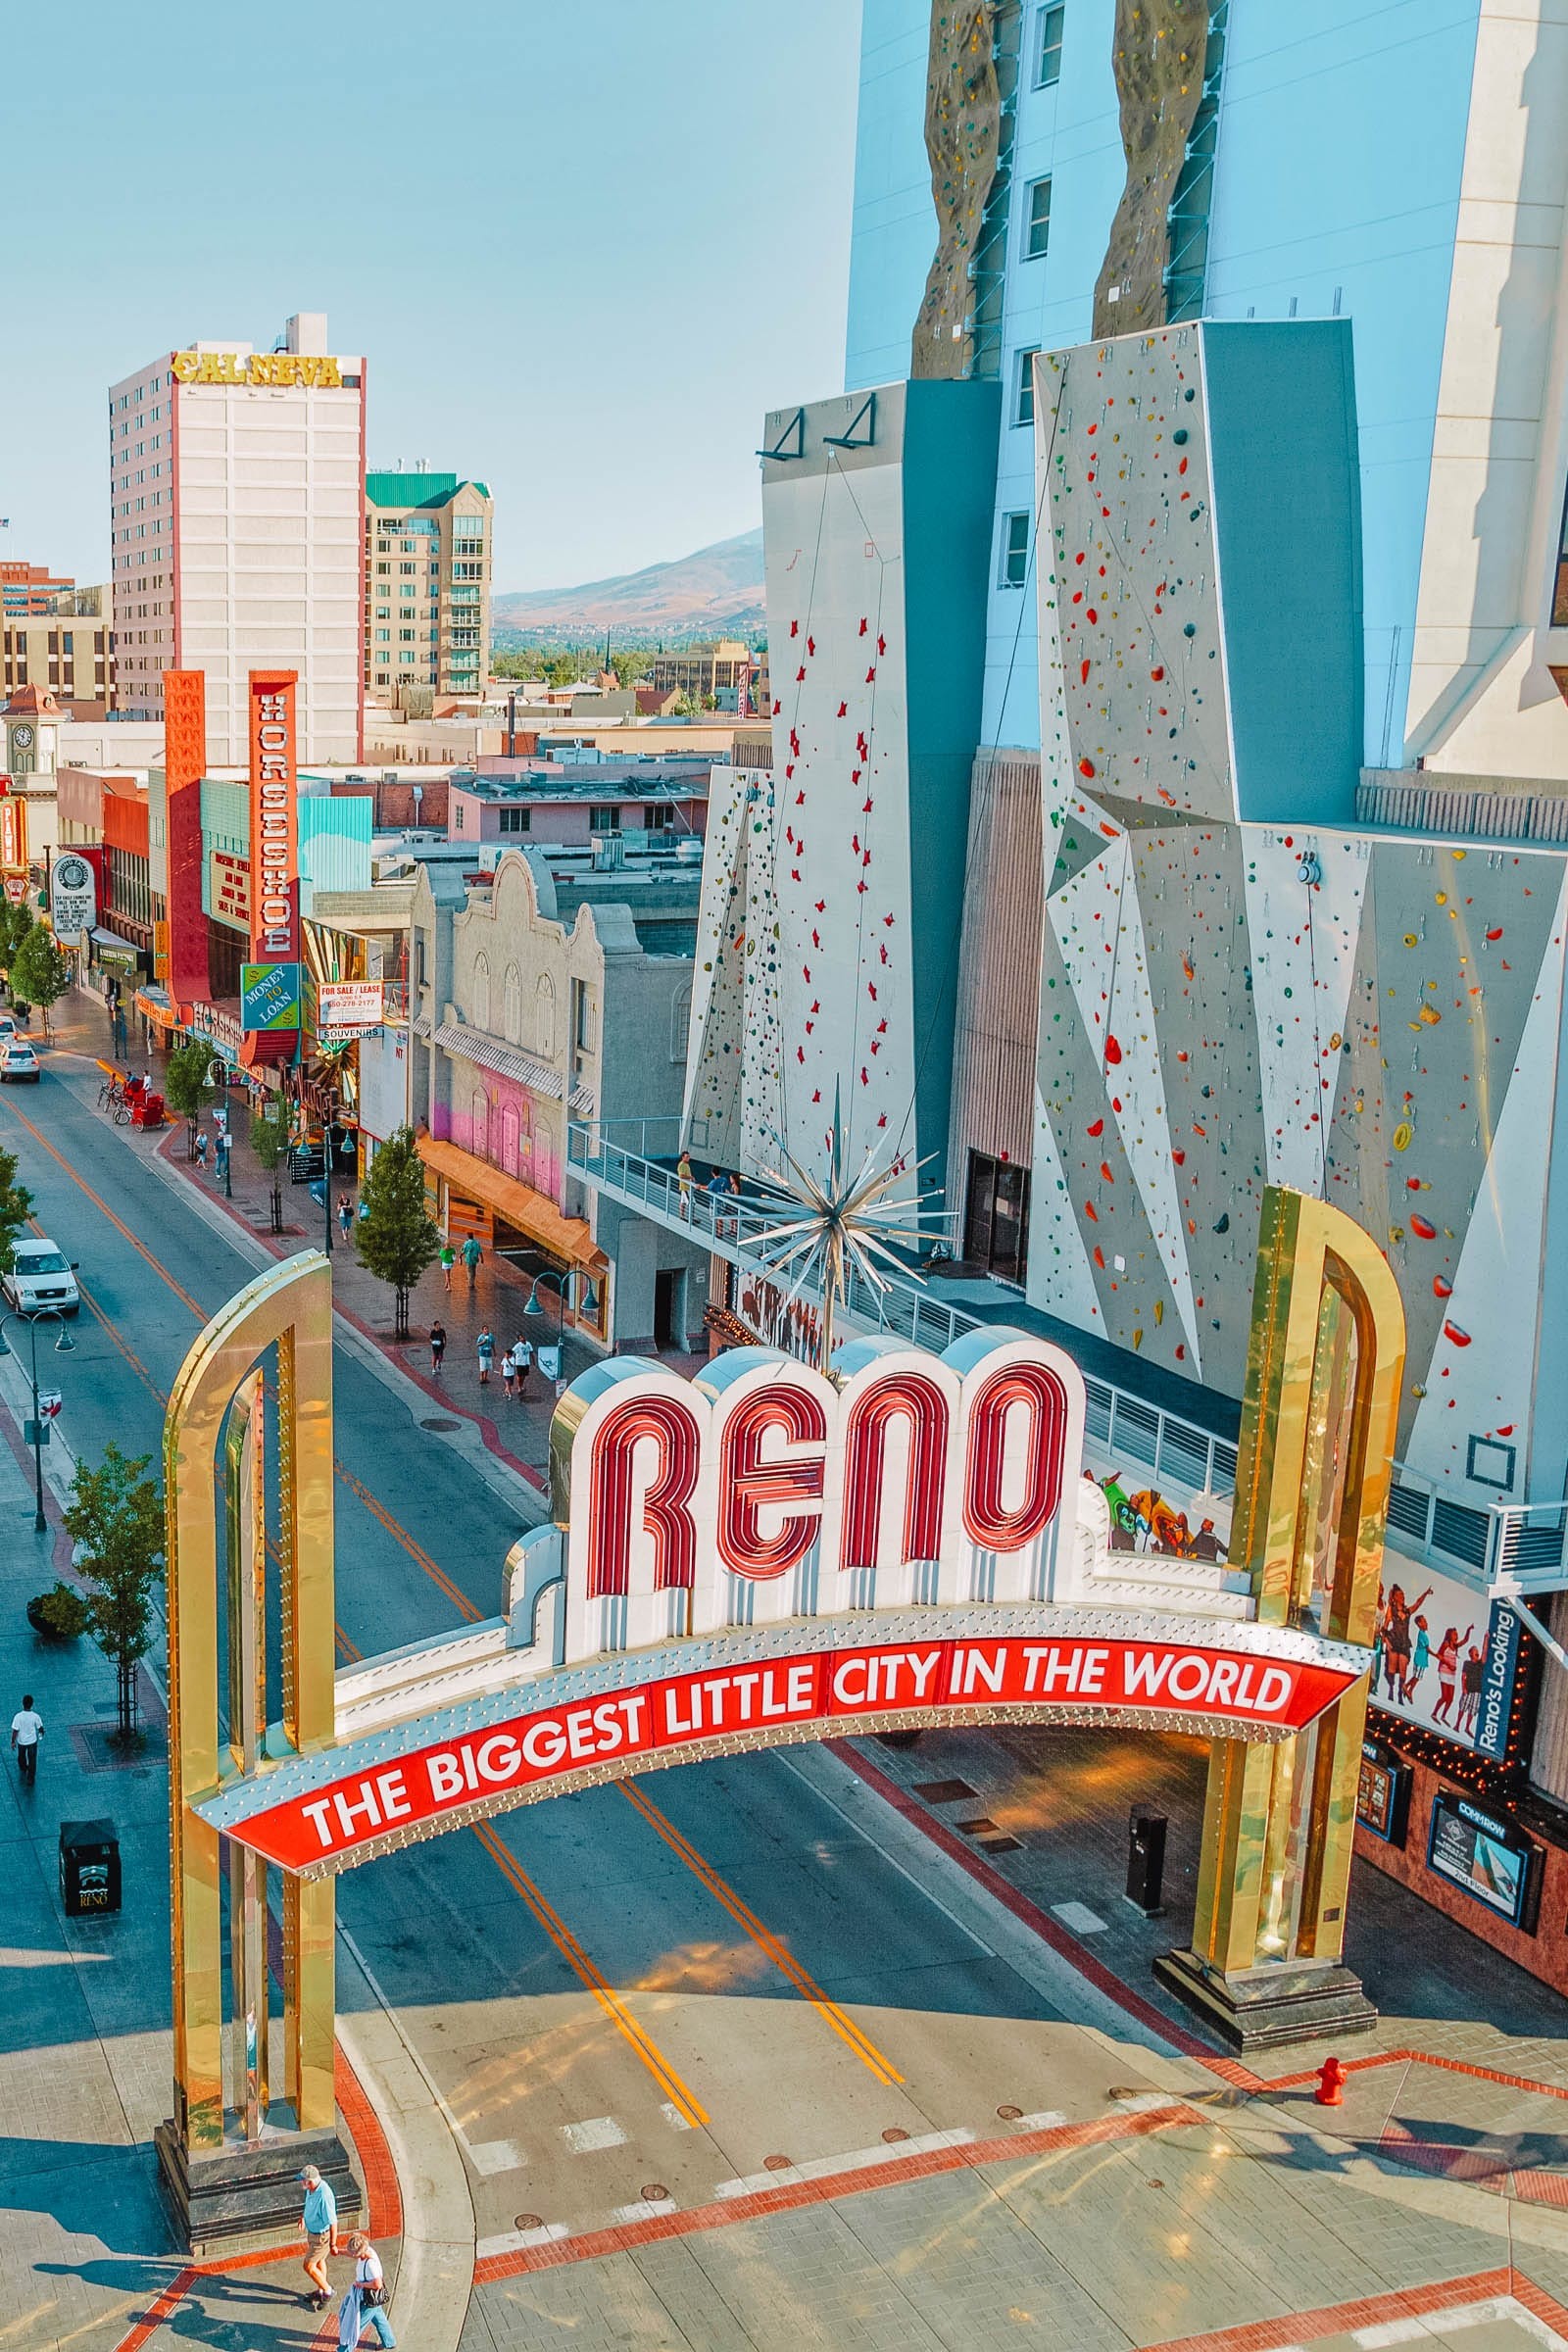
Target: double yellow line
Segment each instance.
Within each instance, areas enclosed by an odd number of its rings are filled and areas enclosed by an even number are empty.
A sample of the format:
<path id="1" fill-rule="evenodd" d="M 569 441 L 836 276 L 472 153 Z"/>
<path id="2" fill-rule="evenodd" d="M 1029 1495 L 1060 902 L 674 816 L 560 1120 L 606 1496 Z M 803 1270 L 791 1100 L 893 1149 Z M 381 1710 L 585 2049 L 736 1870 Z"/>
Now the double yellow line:
<path id="1" fill-rule="evenodd" d="M 540 1890 L 489 1824 L 477 1824 L 473 1832 L 512 1886 L 518 1892 L 542 1928 L 613 2025 L 625 2038 L 660 2084 L 684 2123 L 696 2129 L 709 2123 L 708 2113 L 666 2060 Z"/>
<path id="2" fill-rule="evenodd" d="M 879 2081 L 887 2086 L 904 2082 L 905 2078 L 854 2021 L 816 1983 L 779 1938 L 633 1781 L 618 1783 L 622 1794 L 803 1997 Z"/>

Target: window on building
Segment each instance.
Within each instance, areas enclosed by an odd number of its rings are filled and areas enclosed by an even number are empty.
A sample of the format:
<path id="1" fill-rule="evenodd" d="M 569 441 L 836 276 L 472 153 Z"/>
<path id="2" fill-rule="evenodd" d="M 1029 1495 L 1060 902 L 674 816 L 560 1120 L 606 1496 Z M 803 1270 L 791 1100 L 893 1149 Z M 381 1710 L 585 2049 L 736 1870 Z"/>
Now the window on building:
<path id="1" fill-rule="evenodd" d="M 375 567 L 377 576 L 388 576 L 390 572 L 390 563 L 378 561 Z"/>
<path id="2" fill-rule="evenodd" d="M 499 812 L 499 831 L 504 834 L 523 834 L 531 831 L 531 808 L 513 807 L 501 808 Z"/>
<path id="3" fill-rule="evenodd" d="M 1028 184 L 1024 254 L 1025 259 L 1044 258 L 1049 249 L 1052 200 L 1052 180 L 1048 175 Z"/>
<path id="4" fill-rule="evenodd" d="M 596 834 L 617 832 L 620 828 L 621 811 L 618 805 L 599 805 L 590 810 L 590 832 Z"/>
<path id="5" fill-rule="evenodd" d="M 647 806 L 644 810 L 644 830 L 650 832 L 662 832 L 673 830 L 676 812 L 671 803 L 659 803 Z"/>
<path id="6" fill-rule="evenodd" d="M 1568 627 L 1568 496 L 1565 503 L 1553 591 L 1551 621 L 1552 627 Z"/>
<path id="7" fill-rule="evenodd" d="M 389 644 L 391 633 L 389 628 L 377 628 L 374 633 L 376 644 Z"/>
<path id="8" fill-rule="evenodd" d="M 574 979 L 571 984 L 572 1002 L 572 1036 L 574 1051 L 580 1053 L 591 1051 L 593 1042 L 593 1021 L 592 991 L 587 983 Z"/>
<path id="9" fill-rule="evenodd" d="M 490 1025 L 491 1003 L 490 974 L 487 956 L 481 952 L 475 956 L 472 972 L 471 1001 L 471 1016 L 476 1026 L 486 1030 Z"/>
<path id="10" fill-rule="evenodd" d="M 535 1006 L 536 1040 L 537 1051 L 545 1059 L 554 1059 L 557 1050 L 555 994 L 550 974 L 542 973 L 537 981 Z"/>
<path id="11" fill-rule="evenodd" d="M 1032 362 L 1041 347 L 1026 347 L 1017 354 L 1017 370 L 1014 411 L 1014 423 L 1019 426 L 1033 425 L 1035 416 L 1035 393 Z"/>
<path id="12" fill-rule="evenodd" d="M 398 634 L 400 643 L 413 643 L 416 633 L 413 628 L 400 628 Z"/>
<path id="13" fill-rule="evenodd" d="M 416 574 L 418 568 L 416 564 L 412 562 L 400 562 L 399 570 L 401 576 L 409 576 Z"/>
<path id="14" fill-rule="evenodd" d="M 1002 553 L 998 584 L 1004 588 L 1023 588 L 1027 579 L 1031 515 L 1027 510 L 1005 514 L 1002 519 Z"/>

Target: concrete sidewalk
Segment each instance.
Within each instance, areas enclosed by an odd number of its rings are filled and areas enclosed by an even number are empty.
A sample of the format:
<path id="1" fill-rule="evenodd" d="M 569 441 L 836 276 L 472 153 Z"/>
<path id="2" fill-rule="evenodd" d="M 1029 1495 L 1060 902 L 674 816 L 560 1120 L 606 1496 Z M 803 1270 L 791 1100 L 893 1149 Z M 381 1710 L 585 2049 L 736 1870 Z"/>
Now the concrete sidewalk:
<path id="1" fill-rule="evenodd" d="M 0 1721 L 31 1695 L 46 1727 L 36 1780 L 24 1784 L 8 1746 L 0 1794 L 0 1883 L 7 1892 L 0 1945 L 0 2335 L 28 2352 L 131 2351 L 164 2326 L 205 2343 L 301 2347 L 335 2341 L 335 2316 L 310 2313 L 293 2249 L 193 2267 L 178 2254 L 158 2187 L 151 2133 L 172 2107 L 170 2009 L 167 1724 L 157 1656 L 140 1679 L 141 1740 L 125 1755 L 110 1740 L 116 1717 L 114 1669 L 91 1642 L 40 1640 L 24 1621 L 27 1597 L 74 1574 L 59 1512 L 75 1461 L 57 1425 L 45 1457 L 47 1532 L 35 1534 L 31 1457 L 21 1441 L 28 1388 L 15 1354 L 0 1361 Z M 463 2166 L 445 2123 L 411 2071 L 407 2043 L 342 1948 L 339 2110 L 367 2194 L 368 2219 L 394 2288 L 394 2322 L 422 2352 L 455 2352 L 473 2265 L 474 2228 Z M 122 1856 L 122 1909 L 100 1918 L 67 1919 L 56 1866 L 62 1822 L 110 1819 Z M 347 2260 L 331 2265 L 337 2286 L 348 2277 Z"/>

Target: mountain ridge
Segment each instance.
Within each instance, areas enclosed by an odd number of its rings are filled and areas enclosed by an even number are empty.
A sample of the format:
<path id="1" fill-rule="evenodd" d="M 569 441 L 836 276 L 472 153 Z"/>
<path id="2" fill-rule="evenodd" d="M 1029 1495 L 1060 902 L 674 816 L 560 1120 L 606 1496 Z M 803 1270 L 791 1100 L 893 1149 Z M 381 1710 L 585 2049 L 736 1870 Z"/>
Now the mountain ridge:
<path id="1" fill-rule="evenodd" d="M 561 588 L 492 595 L 492 640 L 498 650 L 545 639 L 594 639 L 608 631 L 624 643 L 660 641 L 669 644 L 715 636 L 757 637 L 766 629 L 760 526 L 672 560 L 648 565 L 635 571 Z"/>

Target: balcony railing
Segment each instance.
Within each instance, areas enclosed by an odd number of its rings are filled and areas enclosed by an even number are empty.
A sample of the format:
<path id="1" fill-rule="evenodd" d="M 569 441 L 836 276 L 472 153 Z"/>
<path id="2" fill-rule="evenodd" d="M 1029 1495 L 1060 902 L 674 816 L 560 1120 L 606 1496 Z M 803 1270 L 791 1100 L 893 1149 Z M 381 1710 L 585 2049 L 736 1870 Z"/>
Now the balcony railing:
<path id="1" fill-rule="evenodd" d="M 764 1236 L 794 1212 L 792 1203 L 710 1192 L 694 1177 L 683 1192 L 670 1156 L 680 1149 L 680 1120 L 668 1118 L 612 1123 L 622 1141 L 610 1141 L 607 1129 L 572 1120 L 567 1129 L 567 1164 L 583 1182 L 682 1231 L 707 1236 L 717 1253 L 774 1282 L 781 1279 L 760 1247 Z M 1234 1494 L 1236 1446 L 1109 1383 L 1087 1377 L 1086 1437 L 1111 1468 L 1135 1462 L 1190 1492 L 1225 1497 Z M 848 1322 L 864 1331 L 888 1333 L 940 1353 L 963 1334 L 986 1327 L 986 1320 L 937 1297 L 916 1279 L 890 1278 L 881 1290 L 852 1274 L 844 1309 Z"/>
<path id="2" fill-rule="evenodd" d="M 1568 1554 L 1568 1501 L 1528 1504 L 1473 1504 L 1454 1500 L 1401 1463 L 1396 1463 L 1388 1516 L 1389 1542 L 1440 1568 L 1458 1573 L 1462 1581 L 1485 1589 L 1500 1578 L 1510 1579 L 1521 1592 L 1551 1591 L 1566 1585 L 1565 1558 Z"/>

